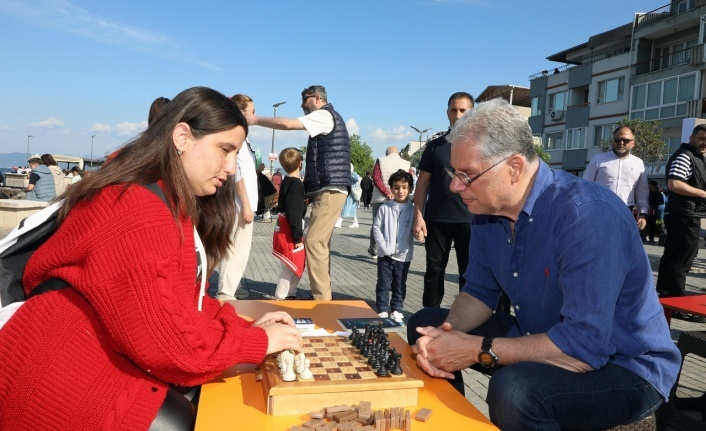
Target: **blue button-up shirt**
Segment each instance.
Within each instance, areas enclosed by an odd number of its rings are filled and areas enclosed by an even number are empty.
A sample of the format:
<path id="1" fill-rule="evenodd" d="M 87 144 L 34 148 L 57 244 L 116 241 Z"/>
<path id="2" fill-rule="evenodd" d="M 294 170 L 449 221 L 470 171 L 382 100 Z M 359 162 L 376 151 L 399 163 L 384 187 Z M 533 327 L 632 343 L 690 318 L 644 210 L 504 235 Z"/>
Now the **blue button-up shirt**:
<path id="1" fill-rule="evenodd" d="M 518 324 L 508 333 L 508 338 L 544 332 L 562 352 L 598 369 L 610 362 L 631 370 L 652 384 L 666 399 L 676 379 L 680 364 L 680 355 L 671 339 L 670 332 L 655 290 L 650 264 L 631 213 L 620 199 L 606 188 L 561 171 L 554 171 L 542 161 L 526 202 L 514 226 L 514 235 L 510 221 L 504 217 L 475 215 L 472 225 L 469 264 L 465 276 L 467 282 L 463 290 L 483 302 L 491 309 L 495 309 L 502 289 L 510 298 Z"/>

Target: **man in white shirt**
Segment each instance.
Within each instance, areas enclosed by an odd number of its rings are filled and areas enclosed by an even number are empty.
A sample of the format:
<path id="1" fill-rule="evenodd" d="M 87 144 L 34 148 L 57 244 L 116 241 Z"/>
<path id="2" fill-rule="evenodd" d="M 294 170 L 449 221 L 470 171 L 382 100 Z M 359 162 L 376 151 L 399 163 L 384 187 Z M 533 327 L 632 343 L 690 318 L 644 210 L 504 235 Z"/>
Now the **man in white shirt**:
<path id="1" fill-rule="evenodd" d="M 258 188 L 254 154 L 248 138 L 236 157 L 235 187 L 236 191 L 236 220 L 232 234 L 232 243 L 225 258 L 221 261 L 219 273 L 218 292 L 216 298 L 222 300 L 245 299 L 249 296 L 249 291 L 240 285 L 241 280 L 244 273 L 251 249 L 254 213 L 258 204 Z M 237 94 L 231 98 L 244 113 L 255 112 L 254 102 L 249 96 Z"/>
<path id="2" fill-rule="evenodd" d="M 584 173 L 583 178 L 607 187 L 622 199 L 629 208 L 638 213 L 637 225 L 639 230 L 643 230 L 646 226 L 649 207 L 648 202 L 649 191 L 646 172 L 643 161 L 630 153 L 635 145 L 634 131 L 630 127 L 622 126 L 614 131 L 612 146 L 613 151 L 599 154 L 592 158 Z"/>
<path id="3" fill-rule="evenodd" d="M 326 90 L 323 86 L 313 85 L 302 91 L 302 109 L 306 115 L 295 119 L 280 117 L 258 117 L 254 113 L 245 115 L 249 125 L 256 125 L 281 130 L 306 130 L 310 136 L 307 144 L 305 177 L 304 181 L 305 191 L 312 204 L 308 230 L 305 242 L 306 262 L 312 293 L 311 299 L 332 300 L 330 273 L 330 241 L 336 220 L 340 214 L 351 188 L 350 177 L 350 141 L 345 123 L 340 115 L 327 100 Z"/>

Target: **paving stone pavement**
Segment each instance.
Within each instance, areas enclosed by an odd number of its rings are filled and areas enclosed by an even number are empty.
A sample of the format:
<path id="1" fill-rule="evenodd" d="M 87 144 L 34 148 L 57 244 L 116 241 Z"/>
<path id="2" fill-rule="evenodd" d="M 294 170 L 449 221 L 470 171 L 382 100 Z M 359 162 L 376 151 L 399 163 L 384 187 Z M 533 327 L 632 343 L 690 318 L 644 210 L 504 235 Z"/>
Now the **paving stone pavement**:
<path id="1" fill-rule="evenodd" d="M 354 229 L 348 228 L 352 221 L 345 219 L 342 228 L 335 229 L 331 242 L 331 270 L 333 298 L 337 300 L 358 299 L 365 301 L 374 308 L 377 261 L 368 255 L 369 233 L 372 222 L 371 211 L 358 209 L 359 228 Z M 273 218 L 272 222 L 264 221 L 255 222 L 252 250 L 242 284 L 249 290 L 249 299 L 273 299 L 280 264 L 271 254 L 271 238 L 275 223 Z M 407 282 L 407 292 L 404 309 L 405 321 L 416 311 L 422 307 L 423 278 L 425 270 L 425 251 L 423 245 L 416 244 Z M 679 396 L 694 396 L 706 391 L 706 361 L 689 354 L 685 363 L 678 391 Z M 466 398 L 488 417 L 488 409 L 485 401 L 489 377 L 468 369 L 464 374 Z M 687 279 L 687 286 L 690 291 L 706 293 L 706 251 L 701 247 L 692 271 Z M 447 267 L 445 296 L 441 307 L 450 307 L 458 291 L 458 268 L 453 250 Z M 671 327 L 672 338 L 675 342 L 682 330 L 706 330 L 706 325 L 673 319 Z M 655 277 L 663 248 L 656 245 L 645 245 Z M 310 296 L 310 286 L 306 270 L 299 284 L 297 296 L 303 298 Z M 216 286 L 218 274 L 211 277 L 211 286 Z M 209 293 L 215 294 L 213 287 Z"/>
<path id="2" fill-rule="evenodd" d="M 331 268 L 334 300 L 361 299 L 374 307 L 376 277 L 376 261 L 367 254 L 369 230 L 371 226 L 371 211 L 358 209 L 358 217 L 360 228 L 349 229 L 350 220 L 346 218 L 341 229 L 335 229 L 331 243 Z M 271 242 L 274 220 L 255 222 L 252 249 L 242 284 L 249 292 L 249 299 L 272 299 L 279 272 L 279 263 L 271 254 Z M 416 244 L 408 278 L 404 314 L 406 320 L 413 313 L 421 308 L 423 277 L 425 270 L 425 251 L 423 246 Z M 679 396 L 695 396 L 706 391 L 706 361 L 689 354 L 685 362 L 678 391 Z M 466 398 L 487 416 L 488 410 L 485 398 L 487 393 L 488 377 L 470 370 L 465 372 Z M 687 278 L 688 291 L 706 293 L 706 250 L 701 248 L 691 272 Z M 446 282 L 446 294 L 442 303 L 442 307 L 449 307 L 458 291 L 458 270 L 453 250 L 447 267 Z M 682 330 L 706 330 L 706 324 L 672 320 L 671 333 L 675 343 Z M 655 276 L 663 248 L 656 245 L 645 245 Z M 299 285 L 298 298 L 304 298 L 310 295 L 309 277 L 305 272 Z M 211 288 L 208 292 L 214 297 L 218 279 L 217 271 L 210 279 Z M 10 230 L 0 230 L 0 238 L 4 237 Z M 401 334 L 406 338 L 406 331 Z"/>

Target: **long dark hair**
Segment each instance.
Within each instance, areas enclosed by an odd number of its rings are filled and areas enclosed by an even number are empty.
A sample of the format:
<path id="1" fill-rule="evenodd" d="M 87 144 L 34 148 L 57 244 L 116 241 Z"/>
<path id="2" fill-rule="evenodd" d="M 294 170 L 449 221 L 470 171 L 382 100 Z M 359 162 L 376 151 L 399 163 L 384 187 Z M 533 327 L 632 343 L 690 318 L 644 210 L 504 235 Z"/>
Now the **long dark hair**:
<path id="1" fill-rule="evenodd" d="M 183 216 L 192 220 L 204 244 L 209 261 L 208 270 L 209 274 L 225 254 L 230 243 L 230 234 L 235 222 L 235 187 L 233 178 L 229 178 L 213 195 L 200 197 L 194 196 L 173 142 L 172 133 L 178 122 L 190 125 L 192 135 L 197 138 L 231 129 L 238 126 L 243 127 L 247 136 L 248 125 L 240 110 L 231 100 L 215 90 L 203 87 L 194 87 L 180 93 L 164 107 L 160 120 L 151 125 L 142 133 L 122 147 L 113 160 L 102 168 L 88 176 L 68 189 L 59 216 L 62 221 L 74 206 L 84 200 L 89 201 L 109 185 L 123 184 L 127 188 L 134 184 L 144 185 L 162 180 L 165 187 L 164 192 L 170 204 L 170 209 L 176 222 Z"/>

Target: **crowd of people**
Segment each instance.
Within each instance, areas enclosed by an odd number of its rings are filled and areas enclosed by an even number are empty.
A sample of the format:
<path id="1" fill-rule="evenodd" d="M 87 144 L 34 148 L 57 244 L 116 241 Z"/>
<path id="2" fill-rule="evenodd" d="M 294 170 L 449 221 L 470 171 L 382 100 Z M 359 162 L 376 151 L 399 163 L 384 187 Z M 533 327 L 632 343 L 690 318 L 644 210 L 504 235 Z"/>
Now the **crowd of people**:
<path id="1" fill-rule="evenodd" d="M 330 277 L 330 238 L 345 218 L 358 228 L 357 208 L 373 210 L 368 251 L 377 260 L 376 309 L 380 316 L 402 322 L 407 279 L 416 239 L 426 250 L 423 304 L 408 320 L 407 336 L 420 368 L 433 377 L 446 378 L 463 394 L 462 369 L 472 368 L 491 375 L 487 399 L 491 421 L 502 429 L 606 429 L 645 417 L 667 400 L 681 363 L 662 312 L 640 231 L 650 234 L 665 200 L 655 184 L 648 185 L 642 161 L 630 154 L 636 140 L 632 129 L 620 126 L 613 135 L 613 152 L 592 159 L 583 179 L 549 167 L 537 156 L 528 122 L 502 98 L 477 104 L 468 92 L 453 93 L 447 102 L 448 132 L 426 144 L 416 175 L 394 146 L 362 178 L 351 163 L 349 134 L 342 116 L 333 107 L 323 86 L 313 85 L 301 91 L 302 117 L 258 117 L 252 97 L 240 93 L 230 98 L 208 88 L 196 87 L 152 103 L 147 130 L 113 153 L 101 169 L 60 191 L 51 158 L 32 159 L 29 194 L 47 200 L 63 198 L 58 231 L 29 259 L 23 280 L 27 292 L 49 279 L 64 279 L 70 286 L 32 296 L 0 329 L 0 424 L 9 429 L 34 429 L 47 422 L 64 429 L 190 429 L 194 422 L 199 387 L 236 363 L 260 363 L 267 354 L 301 347 L 301 336 L 288 313 L 268 313 L 253 322 L 241 318 L 229 301 L 249 296 L 241 281 L 250 255 L 255 217 L 273 217 L 272 254 L 280 263 L 275 300 L 331 300 L 337 282 Z M 664 219 L 668 234 L 657 287 L 662 295 L 684 294 L 684 277 L 694 259 L 700 219 L 706 216 L 706 127 L 697 126 L 688 142 L 670 158 L 667 169 L 669 191 Z M 263 164 L 258 166 L 247 135 L 252 126 L 308 132 L 305 158 L 297 148 L 282 149 L 278 158 L 283 171 L 267 178 Z M 446 270 L 452 246 L 458 261 L 459 290 L 450 309 L 441 308 Z M 220 273 L 217 297 L 206 296 L 206 279 L 216 270 Z M 296 294 L 304 271 L 308 273 L 311 295 Z M 613 181 L 617 173 L 628 172 L 627 181 Z M 35 415 L 18 415 L 30 405 Z M 102 240 L 76 242 L 77 237 Z"/>

